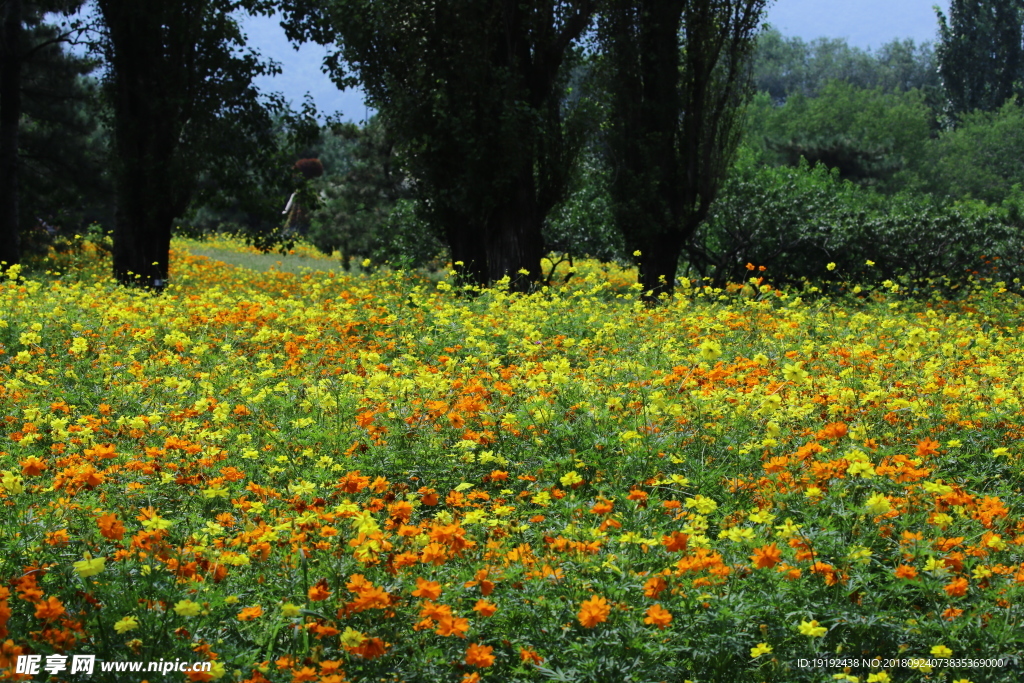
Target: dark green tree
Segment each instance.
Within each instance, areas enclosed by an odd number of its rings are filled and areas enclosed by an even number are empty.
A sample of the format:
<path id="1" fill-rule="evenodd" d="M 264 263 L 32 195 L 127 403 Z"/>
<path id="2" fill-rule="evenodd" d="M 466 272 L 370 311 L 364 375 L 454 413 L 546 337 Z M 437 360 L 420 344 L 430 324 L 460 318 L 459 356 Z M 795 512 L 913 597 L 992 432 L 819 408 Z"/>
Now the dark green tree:
<path id="1" fill-rule="evenodd" d="M 1024 78 L 1024 4 L 1019 0 L 951 0 L 948 18 L 937 9 L 940 39 L 937 51 L 939 69 L 948 99 L 949 114 L 955 118 L 975 110 L 994 111 L 1013 95 L 1022 95 L 1022 82 Z"/>
<path id="2" fill-rule="evenodd" d="M 23 74 L 23 113 L 19 136 L 19 188 L 20 220 L 26 251 L 45 247 L 56 233 L 83 233 L 91 223 L 113 225 L 113 191 L 107 169 L 109 162 L 109 139 L 103 121 L 99 81 L 91 76 L 96 64 L 96 60 L 81 57 L 63 48 L 61 43 L 53 42 L 26 64 Z M 42 24 L 31 29 L 37 43 L 59 37 L 60 27 Z"/>
<path id="3" fill-rule="evenodd" d="M 826 84 L 817 97 L 807 97 L 797 91 L 781 105 L 772 104 L 766 95 L 757 95 L 751 108 L 748 127 L 749 144 L 756 147 L 763 144 L 767 161 L 796 167 L 802 157 L 813 165 L 820 161 L 831 169 L 837 169 L 842 178 L 888 191 L 897 191 L 913 180 L 910 176 L 920 170 L 924 153 L 929 142 L 933 117 L 922 92 L 916 89 L 904 92 L 884 90 L 880 87 L 864 89 L 843 81 L 835 80 Z"/>
<path id="4" fill-rule="evenodd" d="M 78 31 L 73 28 L 63 33 L 39 29 L 47 12 L 62 12 L 66 15 L 74 11 L 82 4 L 81 0 L 54 0 L 39 2 L 28 0 L 0 0 L 0 262 L 12 264 L 20 262 L 20 204 L 19 179 L 21 165 L 19 157 L 19 135 L 24 106 L 23 79 L 27 65 L 38 60 L 59 43 L 70 39 Z"/>
<path id="5" fill-rule="evenodd" d="M 639 281 L 649 302 L 673 291 L 680 254 L 712 206 L 743 132 L 743 107 L 751 91 L 750 58 L 767 0 L 610 0 L 602 18 L 600 33 L 609 59 L 610 115 L 608 142 L 612 172 L 610 188 L 616 224 L 624 236 L 627 252 L 638 254 Z"/>
<path id="6" fill-rule="evenodd" d="M 525 290 L 539 275 L 543 250 L 542 227 L 545 217 L 565 196 L 571 165 L 581 145 L 563 96 L 574 45 L 590 23 L 597 0 L 455 0 L 443 3 L 414 0 L 289 0 L 284 2 L 290 38 L 338 46 L 328 66 L 340 87 L 358 82 L 394 139 L 427 220 L 443 232 L 453 260 L 467 281 L 484 285 L 508 275 L 514 289 Z"/>
<path id="7" fill-rule="evenodd" d="M 184 214 L 202 176 L 213 184 L 243 183 L 274 143 L 272 117 L 252 82 L 255 76 L 272 71 L 274 67 L 261 62 L 255 52 L 243 50 L 245 41 L 233 13 L 254 8 L 255 3 L 232 0 L 178 0 L 156 3 L 141 3 L 136 0 L 96 0 L 102 31 L 100 46 L 108 67 L 106 88 L 112 116 L 114 158 L 113 169 L 117 198 L 113 253 L 113 275 L 121 282 L 160 289 L 167 281 L 170 237 L 174 220 Z"/>

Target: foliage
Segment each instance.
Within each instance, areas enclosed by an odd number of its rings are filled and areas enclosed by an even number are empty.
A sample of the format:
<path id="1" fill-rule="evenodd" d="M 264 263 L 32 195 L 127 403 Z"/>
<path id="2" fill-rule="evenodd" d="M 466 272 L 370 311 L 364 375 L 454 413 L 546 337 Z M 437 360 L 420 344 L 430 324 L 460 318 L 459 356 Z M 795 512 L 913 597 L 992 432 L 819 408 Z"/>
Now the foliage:
<path id="1" fill-rule="evenodd" d="M 998 205 L 1010 197 L 1012 186 L 1024 183 L 1024 112 L 1014 98 L 994 111 L 977 111 L 963 115 L 956 129 L 945 131 L 924 157 L 926 188 L 937 195 L 960 199 L 977 199 Z"/>
<path id="2" fill-rule="evenodd" d="M 975 110 L 995 111 L 1014 95 L 1024 95 L 1020 90 L 1024 79 L 1024 8 L 1018 0 L 950 0 L 949 19 L 937 8 L 940 39 L 937 50 L 939 69 L 948 102 L 948 113 L 956 119 Z"/>
<path id="3" fill-rule="evenodd" d="M 544 237 L 546 250 L 557 255 L 556 260 L 562 259 L 572 264 L 576 258 L 587 257 L 604 261 L 629 262 L 621 233 L 617 230 L 613 220 L 608 189 L 608 171 L 595 154 L 584 158 L 567 200 L 554 211 L 545 224 Z"/>
<path id="4" fill-rule="evenodd" d="M 230 0 L 180 0 L 152 5 L 126 0 L 97 0 L 96 11 L 103 28 L 99 44 L 107 66 L 106 90 L 111 111 L 115 158 L 113 168 L 118 200 L 114 237 L 114 273 L 121 284 L 136 284 L 159 289 L 167 282 L 169 240 L 175 219 L 181 217 L 198 191 L 201 177 L 216 187 L 252 188 L 251 180 L 274 150 L 270 113 L 251 82 L 256 75 L 273 72 L 274 67 L 259 61 L 256 53 L 243 51 L 245 41 L 233 13 L 255 4 Z"/>
<path id="5" fill-rule="evenodd" d="M 746 264 L 766 266 L 771 281 L 795 283 L 805 279 L 820 283 L 833 278 L 833 268 L 844 277 L 898 279 L 918 289 L 933 278 L 945 278 L 947 290 L 962 288 L 977 272 L 990 272 L 992 263 L 999 263 L 1001 278 L 1024 277 L 1018 251 L 1022 247 L 1016 230 L 1007 225 L 1007 214 L 984 206 L 939 202 L 923 196 L 905 193 L 887 198 L 856 187 L 822 165 L 812 167 L 804 160 L 795 168 L 760 166 L 749 149 L 741 157 L 710 216 L 691 247 L 693 266 L 719 283 L 743 281 Z"/>
<path id="6" fill-rule="evenodd" d="M 806 97 L 798 92 L 779 105 L 773 104 L 767 94 L 760 95 L 755 101 L 748 116 L 747 139 L 754 145 L 765 145 L 767 161 L 795 166 L 802 157 L 813 165 L 819 162 L 838 170 L 841 177 L 891 192 L 912 182 L 921 171 L 921 162 L 930 139 L 933 118 L 920 89 L 901 92 L 860 88 L 848 82 L 833 80 L 824 85 L 817 97 Z"/>
<path id="7" fill-rule="evenodd" d="M 109 157 L 109 136 L 103 125 L 98 83 L 91 75 L 97 64 L 94 60 L 75 56 L 62 47 L 58 27 L 41 23 L 29 31 L 31 44 L 51 43 L 39 51 L 24 66 L 22 74 L 23 110 L 19 139 L 20 175 L 19 179 L 21 224 L 33 237 L 50 232 L 39 246 L 43 246 L 57 232 L 71 234 L 84 232 L 90 224 L 97 222 L 110 226 L 113 221 L 113 190 L 107 164 Z M 32 251 L 33 240 L 31 236 L 25 245 Z"/>
<path id="8" fill-rule="evenodd" d="M 831 81 L 840 81 L 860 89 L 904 92 L 917 89 L 932 94 L 940 87 L 934 51 L 929 43 L 917 45 L 911 40 L 895 40 L 885 44 L 875 52 L 849 46 L 844 39 L 819 38 L 808 43 L 797 37 L 785 37 L 777 29 L 769 28 L 759 34 L 753 58 L 753 73 L 755 88 L 760 92 L 767 92 L 774 103 L 780 104 L 796 94 L 809 98 L 819 97 Z"/>
<path id="9" fill-rule="evenodd" d="M 39 115 L 41 109 L 49 110 L 42 120 L 53 121 L 53 102 L 41 105 L 40 99 L 48 95 L 69 96 L 73 100 L 80 89 L 75 87 L 74 77 L 90 70 L 85 62 L 63 56 L 60 46 L 79 33 L 77 26 L 66 26 L 59 30 L 44 21 L 47 13 L 73 14 L 81 5 L 82 0 L 4 0 L 0 5 L 0 263 L 19 263 L 21 255 L 21 231 L 31 228 L 23 220 L 25 211 L 20 197 L 26 152 L 19 138 L 27 103 L 32 115 Z M 81 131 L 73 125 L 68 147 L 72 155 L 81 149 Z M 30 193 L 40 191 L 40 177 L 30 179 Z M 61 117 L 67 122 L 77 117 L 65 114 Z"/>
<path id="10" fill-rule="evenodd" d="M 379 117 L 375 116 L 363 127 L 348 123 L 331 131 L 320 144 L 328 152 L 327 175 L 319 181 L 310 184 L 310 190 L 316 197 L 317 206 L 310 214 L 311 224 L 307 238 L 324 253 L 340 252 L 342 264 L 348 270 L 351 259 L 369 258 L 376 263 L 388 263 L 401 267 L 421 267 L 434 260 L 444 248 L 431 226 L 419 218 L 415 201 L 411 199 L 411 181 L 404 173 L 396 157 L 394 143 Z"/>
<path id="11" fill-rule="evenodd" d="M 765 4 L 764 0 L 707 0 L 696 2 L 621 0 L 609 3 L 602 14 L 599 35 L 609 64 L 608 161 L 611 171 L 610 193 L 613 217 L 628 250 L 637 260 L 641 287 L 650 302 L 674 290 L 678 260 L 683 247 L 706 217 L 742 136 L 742 111 L 750 94 L 750 59 Z"/>
<path id="12" fill-rule="evenodd" d="M 542 255 L 541 230 L 545 217 L 564 198 L 569 174 L 581 142 L 572 124 L 572 111 L 563 108 L 563 93 L 576 41 L 589 24 L 595 0 L 552 1 L 430 2 L 346 0 L 291 0 L 285 4 L 290 36 L 338 47 L 329 62 L 333 78 L 342 86 L 358 80 L 400 151 L 425 219 L 445 238 L 453 259 L 468 280 L 482 285 L 508 275 L 516 289 L 529 288 L 531 272 L 536 277 Z"/>
<path id="13" fill-rule="evenodd" d="M 17 655 L 95 654 L 98 683 L 121 683 L 126 674 L 102 670 L 99 663 L 208 661 L 212 671 L 184 678 L 273 683 L 363 681 L 674 681 L 810 683 L 834 679 L 836 669 L 799 663 L 841 656 L 857 660 L 845 679 L 1017 681 L 1022 668 L 1022 485 L 1020 298 L 995 284 L 973 285 L 962 300 L 913 303 L 887 285 L 865 297 L 827 296 L 809 303 L 765 283 L 750 294 L 691 286 L 654 310 L 635 301 L 634 271 L 610 279 L 586 262 L 569 284 L 526 296 L 495 289 L 468 298 L 411 274 L 255 273 L 192 257 L 175 245 L 175 282 L 159 297 L 117 286 L 93 263 L 36 281 L 12 274 L 0 287 L 0 393 L 6 420 L 0 439 L 0 677 L 10 678 Z M 981 678 L 966 660 L 994 660 Z"/>

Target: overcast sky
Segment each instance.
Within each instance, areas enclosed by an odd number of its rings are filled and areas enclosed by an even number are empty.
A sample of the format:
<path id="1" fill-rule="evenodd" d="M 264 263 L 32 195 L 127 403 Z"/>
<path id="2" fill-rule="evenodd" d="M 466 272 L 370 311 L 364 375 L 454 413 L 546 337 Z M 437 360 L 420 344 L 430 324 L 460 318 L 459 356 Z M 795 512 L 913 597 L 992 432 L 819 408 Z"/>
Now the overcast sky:
<path id="1" fill-rule="evenodd" d="M 875 49 L 892 40 L 910 38 L 917 42 L 936 41 L 937 21 L 933 6 L 939 5 L 945 13 L 950 0 L 777 0 L 770 5 L 767 21 L 787 36 L 797 36 L 809 41 L 819 37 L 844 38 L 850 45 L 866 49 Z M 281 92 L 297 106 L 307 91 L 311 93 L 319 110 L 326 114 L 340 112 L 345 120 L 362 121 L 368 112 L 358 91 L 341 92 L 319 71 L 325 49 L 307 44 L 297 52 L 289 45 L 275 19 L 253 18 L 246 22 L 245 27 L 251 45 L 259 50 L 263 55 L 281 63 L 284 71 L 280 76 L 260 80 L 258 84 L 262 89 Z"/>

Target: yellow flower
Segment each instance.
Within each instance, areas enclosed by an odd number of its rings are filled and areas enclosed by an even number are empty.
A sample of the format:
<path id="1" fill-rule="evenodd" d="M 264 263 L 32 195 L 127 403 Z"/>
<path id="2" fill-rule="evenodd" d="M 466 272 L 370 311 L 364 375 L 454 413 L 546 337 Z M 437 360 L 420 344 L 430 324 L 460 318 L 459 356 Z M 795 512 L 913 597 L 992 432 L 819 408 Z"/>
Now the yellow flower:
<path id="1" fill-rule="evenodd" d="M 5 471 L 0 474 L 0 489 L 5 490 L 12 494 L 19 494 L 24 492 L 25 488 L 23 483 L 24 479 L 10 471 Z"/>
<path id="2" fill-rule="evenodd" d="M 891 506 L 889 500 L 882 494 L 874 494 L 865 502 L 865 507 L 868 512 L 874 515 L 881 515 L 891 511 Z"/>
<path id="3" fill-rule="evenodd" d="M 114 627 L 115 631 L 120 634 L 137 629 L 139 625 L 137 618 L 134 616 L 128 615 L 115 622 Z"/>
<path id="4" fill-rule="evenodd" d="M 828 271 L 834 271 L 837 265 L 833 262 L 829 262 L 826 267 Z"/>
<path id="5" fill-rule="evenodd" d="M 635 257 L 638 257 L 642 255 L 642 252 L 638 249 L 639 250 L 635 250 L 632 255 Z"/>
<path id="6" fill-rule="evenodd" d="M 827 629 L 819 624 L 815 619 L 811 621 L 801 621 L 798 627 L 801 634 L 811 638 L 820 637 L 824 636 L 827 632 Z"/>
<path id="7" fill-rule="evenodd" d="M 793 364 L 787 364 L 783 370 L 783 375 L 786 380 L 792 382 L 803 382 L 809 377 L 809 373 L 802 368 L 803 362 L 798 362 Z"/>
<path id="8" fill-rule="evenodd" d="M 362 267 L 366 268 L 370 266 L 371 264 L 371 259 L 369 258 L 365 258 L 361 263 Z"/>
<path id="9" fill-rule="evenodd" d="M 364 642 L 366 638 L 364 634 L 347 626 L 345 630 L 341 635 L 340 638 L 342 644 L 348 647 L 357 647 Z"/>
<path id="10" fill-rule="evenodd" d="M 173 525 L 173 521 L 162 518 L 158 515 L 154 515 L 150 518 L 142 521 L 142 526 L 150 531 L 161 530 L 169 528 Z"/>
<path id="11" fill-rule="evenodd" d="M 866 260 L 866 265 L 869 266 L 874 266 L 875 264 L 876 263 L 871 260 Z"/>
<path id="12" fill-rule="evenodd" d="M 951 649 L 942 644 L 931 647 L 930 654 L 935 657 L 943 658 L 947 658 L 952 656 L 953 652 Z"/>
<path id="13" fill-rule="evenodd" d="M 568 487 L 582 482 L 583 480 L 579 473 L 574 470 L 562 476 L 559 481 L 563 486 Z"/>
<path id="14" fill-rule="evenodd" d="M 751 658 L 757 658 L 764 654 L 768 654 L 772 652 L 772 647 L 765 643 L 760 643 L 750 650 L 750 654 Z"/>
<path id="15" fill-rule="evenodd" d="M 190 617 L 197 616 L 201 611 L 201 605 L 198 603 L 188 599 L 184 599 L 176 603 L 173 609 L 180 616 Z"/>
<path id="16" fill-rule="evenodd" d="M 284 603 L 281 608 L 282 615 L 288 618 L 298 617 L 301 613 L 301 607 L 291 603 Z"/>
<path id="17" fill-rule="evenodd" d="M 888 674 L 884 671 L 880 671 L 876 673 L 869 674 L 867 678 L 867 683 L 890 683 L 891 679 Z"/>
<path id="18" fill-rule="evenodd" d="M 83 554 L 84 559 L 73 563 L 73 566 L 77 574 L 82 577 L 89 577 L 101 573 L 104 569 L 106 558 L 102 557 L 98 558 L 92 558 L 90 554 L 87 552 Z"/>
<path id="19" fill-rule="evenodd" d="M 721 345 L 714 341 L 710 340 L 707 340 L 700 344 L 700 356 L 706 361 L 712 361 L 718 358 L 722 355 L 722 350 Z"/>

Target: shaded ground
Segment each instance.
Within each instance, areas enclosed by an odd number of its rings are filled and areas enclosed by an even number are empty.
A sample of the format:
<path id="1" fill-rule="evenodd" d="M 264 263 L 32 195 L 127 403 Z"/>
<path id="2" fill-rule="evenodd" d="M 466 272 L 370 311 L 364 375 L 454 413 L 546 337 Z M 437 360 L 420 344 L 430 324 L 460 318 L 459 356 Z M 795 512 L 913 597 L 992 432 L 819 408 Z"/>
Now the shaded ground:
<path id="1" fill-rule="evenodd" d="M 343 271 L 340 259 L 320 259 L 292 254 L 282 254 L 275 252 L 264 254 L 243 253 L 226 249 L 207 247 L 200 247 L 188 246 L 187 250 L 194 255 L 203 256 L 235 266 L 261 271 L 276 270 L 284 272 L 299 273 L 304 270 L 327 271 Z"/>

